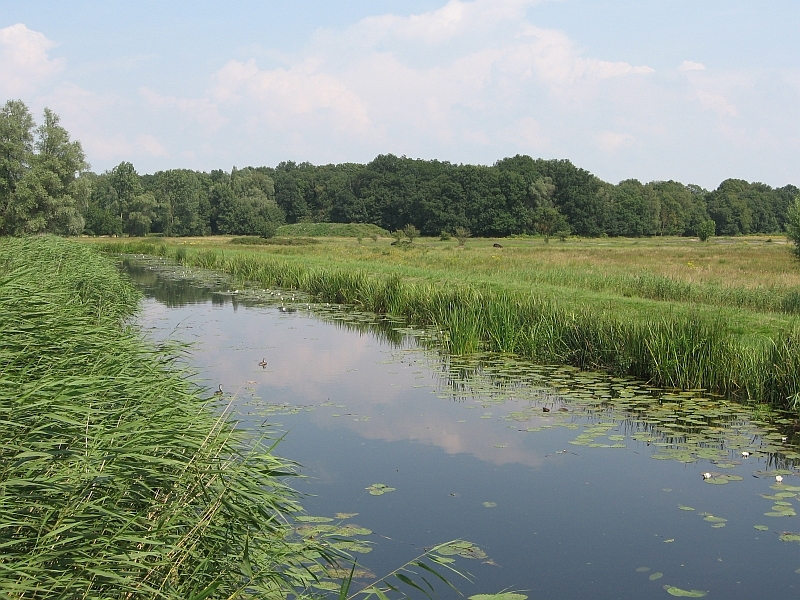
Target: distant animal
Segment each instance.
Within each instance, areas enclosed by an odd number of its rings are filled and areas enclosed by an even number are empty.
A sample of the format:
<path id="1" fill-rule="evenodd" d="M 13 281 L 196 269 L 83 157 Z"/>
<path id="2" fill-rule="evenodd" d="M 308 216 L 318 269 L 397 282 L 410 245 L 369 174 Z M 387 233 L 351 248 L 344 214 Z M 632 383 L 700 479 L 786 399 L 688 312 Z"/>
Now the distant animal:
<path id="1" fill-rule="evenodd" d="M 544 407 L 542 409 L 543 412 L 550 412 L 550 408 Z"/>
<path id="2" fill-rule="evenodd" d="M 502 245 L 498 243 L 494 243 L 493 246 L 493 247 L 497 248 L 501 248 L 503 247 Z"/>
<path id="3" fill-rule="evenodd" d="M 219 389 L 213 393 L 215 394 L 213 395 L 218 395 L 216 396 L 222 395 L 224 394 L 221 384 L 218 385 Z"/>

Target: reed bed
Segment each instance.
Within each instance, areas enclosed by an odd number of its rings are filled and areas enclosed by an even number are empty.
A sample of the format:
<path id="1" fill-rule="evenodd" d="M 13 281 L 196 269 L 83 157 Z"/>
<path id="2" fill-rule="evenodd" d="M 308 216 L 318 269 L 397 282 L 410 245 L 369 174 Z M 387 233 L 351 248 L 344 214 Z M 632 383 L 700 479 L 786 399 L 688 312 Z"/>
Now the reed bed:
<path id="1" fill-rule="evenodd" d="M 570 304 L 517 289 L 505 290 L 487 286 L 408 280 L 396 275 L 362 269 L 310 266 L 278 254 L 234 253 L 224 251 L 132 243 L 107 245 L 110 251 L 166 255 L 185 264 L 224 271 L 240 279 L 264 286 L 303 290 L 320 301 L 357 306 L 365 310 L 401 316 L 413 324 L 437 329 L 445 349 L 455 354 L 485 351 L 513 353 L 543 363 L 564 363 L 587 369 L 601 369 L 617 375 L 630 375 L 667 388 L 704 389 L 738 399 L 771 403 L 780 407 L 800 408 L 800 333 L 794 327 L 775 329 L 768 335 L 740 335 L 720 316 L 684 307 L 675 311 L 667 303 L 658 314 L 629 315 L 587 304 L 577 310 Z"/>
<path id="2" fill-rule="evenodd" d="M 136 309 L 139 296 L 106 259 L 90 248 L 51 237 L 0 240 L 0 423 L 0 598 L 141 598 L 186 599 L 250 597 L 286 597 L 298 594 L 311 577 L 305 567 L 320 559 L 319 548 L 293 539 L 287 517 L 301 509 L 283 479 L 296 473 L 292 464 L 275 456 L 266 440 L 245 439 L 225 416 L 225 407 L 205 398 L 178 365 L 175 350 L 150 348 L 125 322 Z"/>

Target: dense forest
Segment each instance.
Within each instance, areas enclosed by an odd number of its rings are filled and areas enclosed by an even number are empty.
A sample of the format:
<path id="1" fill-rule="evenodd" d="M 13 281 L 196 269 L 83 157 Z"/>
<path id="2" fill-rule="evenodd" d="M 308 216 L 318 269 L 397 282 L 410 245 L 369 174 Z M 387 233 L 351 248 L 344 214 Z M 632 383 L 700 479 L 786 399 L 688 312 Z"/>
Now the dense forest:
<path id="1" fill-rule="evenodd" d="M 737 179 L 724 180 L 714 191 L 674 181 L 641 182 L 632 178 L 612 185 L 565 160 L 536 159 L 521 155 L 500 160 L 490 167 L 381 155 L 367 164 L 348 163 L 318 166 L 307 163 L 284 162 L 275 167 L 254 167 L 206 172 L 178 169 L 140 175 L 129 161 L 99 175 L 89 171 L 80 143 L 72 140 L 53 112 L 46 109 L 39 127 L 22 101 L 8 101 L 0 112 L 0 235 L 46 232 L 63 234 L 180 236 L 220 234 L 272 235 L 279 224 L 301 222 L 371 223 L 392 231 L 412 224 L 426 236 L 465 227 L 475 236 L 506 236 L 514 234 L 575 235 L 585 236 L 726 235 L 784 232 L 789 205 L 800 191 L 793 184 L 778 188 Z"/>

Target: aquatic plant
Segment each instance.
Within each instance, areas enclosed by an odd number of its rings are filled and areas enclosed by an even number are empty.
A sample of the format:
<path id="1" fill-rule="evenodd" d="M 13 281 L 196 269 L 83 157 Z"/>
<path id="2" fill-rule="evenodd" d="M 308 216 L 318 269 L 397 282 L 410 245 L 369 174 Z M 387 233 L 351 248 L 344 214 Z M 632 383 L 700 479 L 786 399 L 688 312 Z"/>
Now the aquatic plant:
<path id="1" fill-rule="evenodd" d="M 205 398 L 175 362 L 176 352 L 148 348 L 125 321 L 135 309 L 139 296 L 105 258 L 88 248 L 56 238 L 2 239 L 0 251 L 0 466 L 0 596 L 6 598 L 179 598 L 232 597 L 243 592 L 284 596 L 306 587 L 310 577 L 303 566 L 320 560 L 320 547 L 293 539 L 286 517 L 299 510 L 294 494 L 281 480 L 295 473 L 293 464 L 274 455 L 271 441 L 245 439 L 226 418 L 224 403 Z"/>
<path id="2" fill-rule="evenodd" d="M 430 327 L 441 332 L 439 340 L 450 353 L 461 354 L 480 350 L 513 353 L 544 363 L 563 363 L 586 369 L 602 369 L 614 374 L 633 376 L 663 387 L 686 389 L 703 388 L 735 398 L 769 402 L 779 406 L 789 406 L 800 391 L 800 335 L 793 327 L 756 336 L 739 333 L 719 315 L 690 306 L 667 305 L 661 312 L 626 313 L 589 303 L 575 309 L 568 298 L 548 297 L 528 291 L 448 282 L 444 284 L 403 278 L 399 274 L 347 268 L 309 266 L 278 254 L 219 253 L 213 262 L 200 251 L 179 245 L 172 256 L 180 262 L 224 271 L 243 281 L 249 281 L 267 287 L 279 287 L 306 291 L 319 301 L 350 305 L 364 310 L 400 316 L 415 325 Z M 149 248 L 140 244 L 114 244 L 106 248 L 118 252 L 145 252 Z"/>

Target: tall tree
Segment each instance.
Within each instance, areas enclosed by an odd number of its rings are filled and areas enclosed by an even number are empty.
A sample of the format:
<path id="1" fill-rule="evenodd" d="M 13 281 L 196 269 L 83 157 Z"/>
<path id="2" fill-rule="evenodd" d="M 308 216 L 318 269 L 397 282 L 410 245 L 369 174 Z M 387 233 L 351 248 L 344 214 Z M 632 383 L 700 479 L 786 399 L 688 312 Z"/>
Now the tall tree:
<path id="1" fill-rule="evenodd" d="M 3 201 L 0 233 L 16 235 L 45 232 L 69 235 L 81 233 L 84 226 L 83 214 L 88 200 L 89 190 L 85 181 L 77 176 L 88 167 L 80 142 L 71 141 L 68 132 L 62 127 L 58 116 L 46 107 L 42 124 L 32 132 L 33 120 L 23 103 L 11 100 L 5 106 L 0 117 L 0 133 L 4 156 L 1 165 L 3 180 L 0 196 Z"/>

